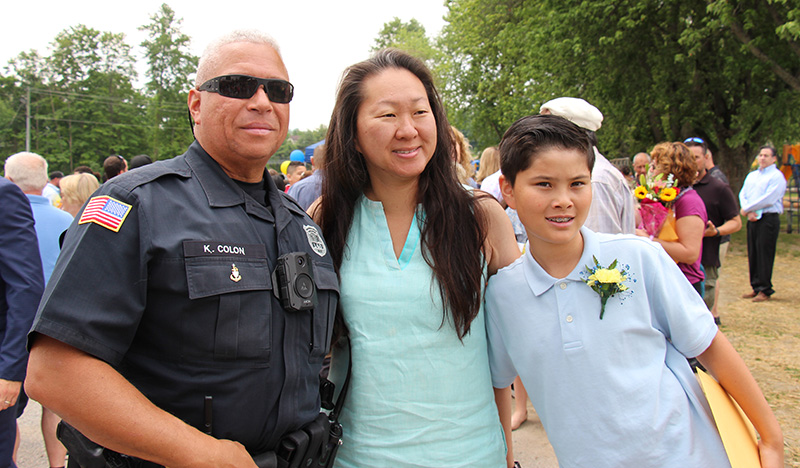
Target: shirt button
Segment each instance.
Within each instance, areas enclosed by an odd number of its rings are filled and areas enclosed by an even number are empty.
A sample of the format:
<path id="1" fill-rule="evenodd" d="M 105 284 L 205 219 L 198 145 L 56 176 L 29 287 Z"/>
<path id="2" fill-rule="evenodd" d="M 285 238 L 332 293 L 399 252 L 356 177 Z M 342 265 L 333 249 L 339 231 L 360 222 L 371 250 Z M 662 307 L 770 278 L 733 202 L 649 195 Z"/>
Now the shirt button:
<path id="1" fill-rule="evenodd" d="M 559 287 L 563 290 L 567 288 L 567 284 L 563 282 L 561 283 L 560 283 Z"/>
<path id="2" fill-rule="evenodd" d="M 570 315 L 569 314 L 566 318 L 566 322 L 570 323 L 573 322 L 573 317 Z"/>

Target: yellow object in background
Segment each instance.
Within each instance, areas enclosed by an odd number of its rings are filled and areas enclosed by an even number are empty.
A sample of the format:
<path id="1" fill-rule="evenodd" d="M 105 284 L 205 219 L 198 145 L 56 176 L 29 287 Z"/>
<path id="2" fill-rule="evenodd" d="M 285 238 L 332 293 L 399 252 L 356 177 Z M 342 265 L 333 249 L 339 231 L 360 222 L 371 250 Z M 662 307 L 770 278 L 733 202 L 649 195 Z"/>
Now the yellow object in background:
<path id="1" fill-rule="evenodd" d="M 280 166 L 281 171 L 284 175 L 288 175 L 287 174 L 288 165 L 289 165 L 291 161 L 283 161 Z"/>
<path id="2" fill-rule="evenodd" d="M 758 449 L 756 432 L 752 424 L 738 405 L 721 385 L 712 376 L 697 368 L 697 378 L 707 399 L 732 468 L 761 468 Z"/>
<path id="3" fill-rule="evenodd" d="M 672 209 L 673 208 L 669 208 L 667 217 L 664 222 L 659 233 L 658 238 L 664 241 L 673 242 L 678 240 L 678 236 L 676 230 L 676 221 L 674 213 Z"/>

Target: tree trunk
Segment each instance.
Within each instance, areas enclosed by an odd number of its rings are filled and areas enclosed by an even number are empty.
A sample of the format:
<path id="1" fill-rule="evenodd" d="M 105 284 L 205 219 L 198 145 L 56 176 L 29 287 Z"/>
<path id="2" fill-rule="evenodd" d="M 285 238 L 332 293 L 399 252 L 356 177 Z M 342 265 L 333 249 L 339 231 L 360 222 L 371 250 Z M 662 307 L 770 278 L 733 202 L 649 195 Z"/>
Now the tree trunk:
<path id="1" fill-rule="evenodd" d="M 744 179 L 750 171 L 750 166 L 752 161 L 749 156 L 750 152 L 744 147 L 739 147 L 735 148 L 721 148 L 714 155 L 714 162 L 725 174 L 729 180 L 731 188 L 738 200 L 738 194 L 742 186 Z"/>

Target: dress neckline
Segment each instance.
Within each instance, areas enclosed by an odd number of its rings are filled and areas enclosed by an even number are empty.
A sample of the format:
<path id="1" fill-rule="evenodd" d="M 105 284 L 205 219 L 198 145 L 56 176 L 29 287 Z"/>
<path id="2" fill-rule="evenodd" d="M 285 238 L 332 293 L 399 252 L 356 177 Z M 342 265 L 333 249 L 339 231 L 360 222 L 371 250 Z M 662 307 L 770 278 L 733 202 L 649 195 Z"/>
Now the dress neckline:
<path id="1" fill-rule="evenodd" d="M 417 210 L 414 216 L 404 243 L 403 248 L 399 257 L 395 256 L 392 240 L 382 202 L 378 201 L 374 201 L 362 195 L 361 198 L 361 203 L 363 207 L 373 220 L 377 228 L 379 241 L 383 247 L 382 250 L 387 265 L 402 270 L 406 268 L 410 263 L 420 241 L 420 230 L 417 222 L 421 212 L 421 205 L 418 205 Z"/>

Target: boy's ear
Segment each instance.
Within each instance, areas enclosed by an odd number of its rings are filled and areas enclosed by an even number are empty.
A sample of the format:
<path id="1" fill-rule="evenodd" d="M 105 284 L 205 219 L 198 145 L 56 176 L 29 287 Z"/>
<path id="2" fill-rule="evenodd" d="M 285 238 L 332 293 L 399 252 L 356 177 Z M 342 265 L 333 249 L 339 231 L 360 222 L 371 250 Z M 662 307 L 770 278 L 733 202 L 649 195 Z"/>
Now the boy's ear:
<path id="1" fill-rule="evenodd" d="M 513 187 L 509 181 L 501 174 L 499 178 L 499 182 L 501 193 L 506 204 L 511 208 L 516 210 L 516 204 L 514 198 Z"/>

